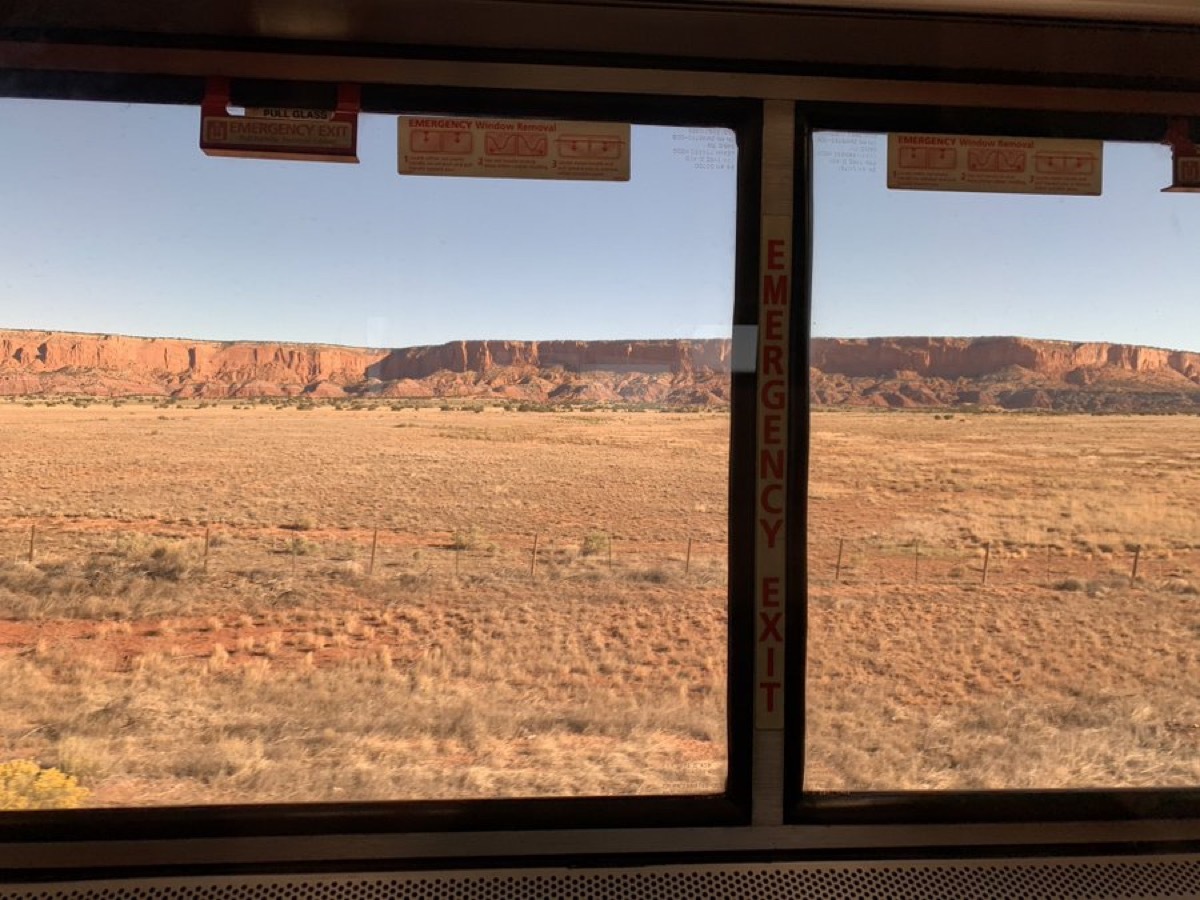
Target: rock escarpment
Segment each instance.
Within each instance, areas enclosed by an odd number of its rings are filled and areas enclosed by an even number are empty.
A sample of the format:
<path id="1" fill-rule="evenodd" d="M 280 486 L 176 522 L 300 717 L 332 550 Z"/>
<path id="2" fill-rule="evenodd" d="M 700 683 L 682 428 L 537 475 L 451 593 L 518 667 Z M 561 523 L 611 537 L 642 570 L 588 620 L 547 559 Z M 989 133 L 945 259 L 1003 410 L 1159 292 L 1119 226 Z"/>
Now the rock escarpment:
<path id="1" fill-rule="evenodd" d="M 501 399 L 542 403 L 643 403 L 682 406 L 714 406 L 729 403 L 730 342 L 726 340 L 546 341 L 457 341 L 435 346 L 382 349 L 260 342 L 224 342 L 27 331 L 0 331 L 0 396 L 132 396 L 247 399 L 276 397 L 425 399 L 448 397 Z M 908 337 L 859 339 L 814 339 L 810 346 L 809 396 L 816 406 L 1037 409 L 1085 412 L 1200 412 L 1200 353 L 1107 343 L 1077 343 L 1008 337 L 980 338 Z"/>
<path id="2" fill-rule="evenodd" d="M 307 396 L 326 399 L 353 396 L 395 398 L 486 397 L 544 402 L 608 402 L 716 405 L 728 403 L 729 340 L 561 341 L 460 341 L 439 345 L 380 350 L 309 344 L 192 341 L 179 339 L 25 331 L 0 331 L 0 395 L 103 396 L 167 396 L 214 399 Z"/>
<path id="3" fill-rule="evenodd" d="M 810 348 L 810 393 L 813 404 L 894 407 L 987 407 L 1085 412 L 1200 412 L 1200 353 L 1107 343 L 1078 343 L 1007 337 L 970 338 L 912 337 L 857 339 L 814 339 Z"/>

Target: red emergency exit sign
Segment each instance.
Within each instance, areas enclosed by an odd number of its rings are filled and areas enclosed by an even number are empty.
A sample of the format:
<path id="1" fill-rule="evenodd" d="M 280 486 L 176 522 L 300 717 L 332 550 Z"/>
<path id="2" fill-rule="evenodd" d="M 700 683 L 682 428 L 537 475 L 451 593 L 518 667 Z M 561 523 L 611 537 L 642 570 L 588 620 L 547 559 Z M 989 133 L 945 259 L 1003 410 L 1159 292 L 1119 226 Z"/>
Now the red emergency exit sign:
<path id="1" fill-rule="evenodd" d="M 1171 192 L 1200 192 L 1200 155 L 1173 155 L 1173 183 L 1164 191 Z"/>
<path id="2" fill-rule="evenodd" d="M 248 110 L 246 115 L 234 115 L 229 112 L 230 96 L 228 78 L 210 78 L 201 111 L 200 147 L 206 155 L 246 158 L 357 163 L 357 123 L 359 107 L 359 89 L 357 85 L 339 85 L 336 109 L 331 110 L 307 110 L 271 108 Z"/>

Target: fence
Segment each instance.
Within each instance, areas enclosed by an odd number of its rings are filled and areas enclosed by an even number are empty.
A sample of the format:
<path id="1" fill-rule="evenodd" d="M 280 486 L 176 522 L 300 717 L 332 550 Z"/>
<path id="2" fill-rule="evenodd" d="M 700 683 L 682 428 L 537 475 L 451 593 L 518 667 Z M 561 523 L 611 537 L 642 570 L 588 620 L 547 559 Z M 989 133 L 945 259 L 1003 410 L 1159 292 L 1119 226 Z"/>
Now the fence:
<path id="1" fill-rule="evenodd" d="M 824 539 L 809 538 L 808 569 L 810 583 L 851 585 L 870 584 L 972 584 L 982 586 L 1037 584 L 1057 586 L 1071 580 L 1126 580 L 1131 584 L 1157 579 L 1183 579 L 1195 576 L 1200 569 L 1200 552 L 1195 548 L 1169 550 L 1127 542 L 1117 549 L 1076 549 L 1054 544 L 1030 546 L 986 542 L 972 547 L 950 547 L 910 542 L 893 544 L 844 538 Z"/>
<path id="2" fill-rule="evenodd" d="M 302 577 L 337 573 L 371 578 L 395 574 L 515 580 L 585 572 L 614 574 L 651 581 L 687 577 L 709 580 L 725 577 L 726 543 L 689 537 L 672 540 L 624 541 L 607 530 L 575 534 L 546 531 L 494 540 L 473 530 L 419 535 L 385 529 L 249 528 L 218 525 L 134 527 L 107 521 L 73 525 L 71 520 L 15 521 L 0 525 L 0 558 L 40 564 L 113 562 L 157 555 L 163 571 L 176 564 L 194 575 L 242 574 Z M 1074 580 L 1139 583 L 1168 579 L 1194 579 L 1200 571 L 1200 548 L 1170 550 L 1131 543 L 1107 550 L 986 543 L 968 547 L 949 547 L 915 542 L 889 544 L 871 540 L 809 538 L 807 563 L 809 584 L 845 586 L 907 584 L 1000 586 L 1022 584 L 1059 585 Z"/>
<path id="3" fill-rule="evenodd" d="M 221 575 L 228 574 L 304 577 L 335 573 L 366 577 L 412 574 L 466 578 L 481 576 L 511 580 L 582 571 L 605 572 L 651 581 L 682 577 L 724 579 L 726 543 L 689 537 L 674 540 L 624 541 L 609 531 L 593 531 L 580 534 L 536 532 L 527 536 L 493 538 L 474 530 L 419 535 L 384 529 L 271 528 L 267 527 L 133 525 L 112 521 L 91 521 L 75 525 L 69 520 L 17 521 L 0 525 L 0 559 L 17 560 L 41 566 L 114 564 L 145 561 L 153 574 Z"/>

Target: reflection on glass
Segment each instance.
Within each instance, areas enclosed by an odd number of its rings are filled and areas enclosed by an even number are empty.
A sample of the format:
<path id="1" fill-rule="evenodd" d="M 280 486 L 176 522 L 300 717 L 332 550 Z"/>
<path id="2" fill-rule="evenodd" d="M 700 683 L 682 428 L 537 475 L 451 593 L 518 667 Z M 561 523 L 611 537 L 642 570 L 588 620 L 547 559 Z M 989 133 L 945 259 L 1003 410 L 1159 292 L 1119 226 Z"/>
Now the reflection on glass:
<path id="1" fill-rule="evenodd" d="M 719 792 L 725 779 L 726 503 L 734 191 L 732 135 L 719 130 L 635 128 L 632 182 L 601 184 L 402 178 L 395 174 L 394 120 L 363 117 L 359 167 L 211 159 L 196 150 L 197 110 L 10 101 L 4 110 L 15 136 L 0 174 L 7 206 L 0 361 L 0 808 Z"/>
<path id="2" fill-rule="evenodd" d="M 1179 286 L 1196 282 L 1200 208 L 1192 196 L 1159 194 L 1171 177 L 1166 148 L 1107 144 L 1101 198 L 887 191 L 883 135 L 821 134 L 816 141 L 811 446 L 808 537 L 809 613 L 805 787 L 811 791 L 1139 787 L 1200 785 L 1200 453 L 1196 441 L 1200 399 L 1200 312 Z"/>

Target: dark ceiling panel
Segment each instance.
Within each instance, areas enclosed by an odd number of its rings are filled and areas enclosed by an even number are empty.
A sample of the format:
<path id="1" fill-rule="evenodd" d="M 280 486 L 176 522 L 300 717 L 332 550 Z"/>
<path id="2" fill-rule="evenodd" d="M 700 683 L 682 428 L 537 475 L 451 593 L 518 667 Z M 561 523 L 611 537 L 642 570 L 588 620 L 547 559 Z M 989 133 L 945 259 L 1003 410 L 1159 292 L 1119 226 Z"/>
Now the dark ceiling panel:
<path id="1" fill-rule="evenodd" d="M 169 3 L 140 0 L 101 3 L 94 0 L 9 0 L 0 4 L 0 22 L 10 27 L 76 27 L 86 29 L 186 35 L 263 36 L 342 41 L 346 40 L 395 42 L 408 24 L 417 25 L 416 19 L 455 19 L 457 4 L 400 0 L 212 0 L 201 3 Z M 1200 25 L 1200 5 L 1194 0 L 648 0 L 528 0 L 523 4 L 508 0 L 479 0 L 479 4 L 498 8 L 506 16 L 522 15 L 518 7 L 542 7 L 542 12 L 527 11 L 527 15 L 545 14 L 546 7 L 577 8 L 671 9 L 676 16 L 701 11 L 733 11 L 743 15 L 757 13 L 803 13 L 823 10 L 1074 19 L 1078 20 Z"/>
<path id="2" fill-rule="evenodd" d="M 1056 18 L 1090 21 L 1115 21 L 1172 24 L 1200 24 L 1200 5 L 1194 0 L 659 0 L 658 4 L 678 7 L 777 8 L 810 9 L 822 8 L 867 11 L 979 15 L 1017 17 Z M 611 4 L 646 5 L 645 0 L 606 0 Z M 595 0 L 541 0 L 545 2 L 587 3 Z"/>
<path id="3" fill-rule="evenodd" d="M 723 2 L 654 3 L 509 0 L 215 0 L 190 4 L 135 0 L 113 3 L 77 0 L 0 0 L 0 21 L 10 37 L 67 41 L 239 47 L 254 49 L 393 55 L 455 53 L 557 55 L 557 60 L 663 65 L 785 72 L 848 72 L 982 80 L 1036 79 L 1069 85 L 1129 81 L 1165 89 L 1200 86 L 1200 29 L 1111 23 L 1086 25 L 1058 21 L 816 10 L 765 0 L 753 3 Z M 998 0 L 905 0 L 902 5 L 995 8 Z M 1093 9 L 1112 0 L 1047 0 L 1048 5 Z M 1151 0 L 1151 5 L 1175 7 L 1177 0 Z"/>

